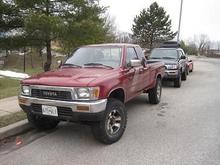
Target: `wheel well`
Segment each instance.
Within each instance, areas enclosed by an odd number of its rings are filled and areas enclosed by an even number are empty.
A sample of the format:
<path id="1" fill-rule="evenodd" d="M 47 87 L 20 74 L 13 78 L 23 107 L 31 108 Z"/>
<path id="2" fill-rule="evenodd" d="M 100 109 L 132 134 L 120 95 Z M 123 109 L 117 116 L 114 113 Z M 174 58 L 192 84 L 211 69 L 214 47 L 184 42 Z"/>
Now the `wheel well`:
<path id="1" fill-rule="evenodd" d="M 159 73 L 159 75 L 157 75 L 157 79 L 160 78 L 158 79 L 162 79 L 162 77 Z"/>
<path id="2" fill-rule="evenodd" d="M 124 103 L 125 99 L 125 94 L 123 89 L 121 88 L 117 89 L 116 89 L 110 93 L 109 98 L 114 98 L 119 100 Z"/>

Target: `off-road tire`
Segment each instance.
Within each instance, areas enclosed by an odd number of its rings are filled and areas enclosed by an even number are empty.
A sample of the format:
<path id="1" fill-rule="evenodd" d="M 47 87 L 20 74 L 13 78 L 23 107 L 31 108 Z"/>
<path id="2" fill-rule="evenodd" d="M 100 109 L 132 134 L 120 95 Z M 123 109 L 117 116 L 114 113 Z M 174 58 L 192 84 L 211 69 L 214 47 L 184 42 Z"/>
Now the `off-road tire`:
<path id="1" fill-rule="evenodd" d="M 31 113 L 27 113 L 27 118 L 29 122 L 30 123 L 36 128 L 40 130 L 48 130 L 53 129 L 58 125 L 59 121 L 55 119 L 50 118 L 42 116 L 35 115 Z"/>
<path id="2" fill-rule="evenodd" d="M 160 102 L 162 93 L 162 80 L 159 78 L 158 77 L 156 83 L 155 87 L 149 90 L 149 94 L 148 95 L 149 99 L 149 103 L 152 104 L 158 104 Z"/>
<path id="3" fill-rule="evenodd" d="M 104 119 L 101 121 L 92 125 L 92 131 L 95 138 L 99 141 L 105 144 L 111 144 L 117 142 L 122 136 L 126 128 L 127 120 L 127 115 L 126 111 L 125 106 L 122 102 L 116 99 L 110 98 L 108 100 L 104 116 Z M 121 118 L 120 127 L 117 132 L 111 134 L 108 129 L 110 124 L 109 120 L 111 119 L 111 114 L 116 110 L 117 112 Z M 114 119 L 115 121 L 117 120 L 115 119 Z"/>

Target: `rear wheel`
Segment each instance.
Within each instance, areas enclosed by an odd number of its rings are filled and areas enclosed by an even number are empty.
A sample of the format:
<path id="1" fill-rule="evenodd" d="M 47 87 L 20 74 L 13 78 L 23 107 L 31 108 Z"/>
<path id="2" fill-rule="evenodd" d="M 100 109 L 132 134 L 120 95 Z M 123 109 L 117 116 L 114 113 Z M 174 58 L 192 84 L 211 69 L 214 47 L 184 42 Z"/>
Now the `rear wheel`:
<path id="1" fill-rule="evenodd" d="M 190 71 L 191 72 L 193 72 L 193 65 L 192 68 Z"/>
<path id="2" fill-rule="evenodd" d="M 58 125 L 59 121 L 57 120 L 46 117 L 40 116 L 35 115 L 31 113 L 28 113 L 27 116 L 28 121 L 36 128 L 40 130 L 47 130 L 55 128 Z"/>
<path id="3" fill-rule="evenodd" d="M 186 70 L 186 71 L 187 74 L 188 76 L 190 71 L 188 66 Z"/>
<path id="4" fill-rule="evenodd" d="M 181 76 L 177 76 L 179 77 L 175 79 L 174 82 L 174 87 L 179 88 L 181 87 L 182 80 Z"/>
<path id="5" fill-rule="evenodd" d="M 150 104 L 157 104 L 159 103 L 161 99 L 162 89 L 162 82 L 160 78 L 157 78 L 157 81 L 155 87 L 149 91 L 149 100 Z"/>
<path id="6" fill-rule="evenodd" d="M 118 141 L 122 136 L 125 130 L 127 122 L 127 115 L 124 104 L 120 101 L 115 99 L 110 98 L 112 99 L 109 99 L 107 104 L 105 113 L 104 118 L 103 120 L 93 125 L 92 126 L 92 131 L 95 138 L 101 142 L 105 144 L 111 144 Z"/>

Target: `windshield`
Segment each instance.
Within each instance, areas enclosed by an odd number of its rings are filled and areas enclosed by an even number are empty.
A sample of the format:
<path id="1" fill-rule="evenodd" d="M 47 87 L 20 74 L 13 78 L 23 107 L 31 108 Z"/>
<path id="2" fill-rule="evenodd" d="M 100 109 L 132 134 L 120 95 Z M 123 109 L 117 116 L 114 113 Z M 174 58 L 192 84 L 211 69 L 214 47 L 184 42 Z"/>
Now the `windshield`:
<path id="1" fill-rule="evenodd" d="M 177 51 L 174 49 L 154 49 L 151 54 L 150 57 L 150 59 L 177 59 L 178 57 Z"/>
<path id="2" fill-rule="evenodd" d="M 86 47 L 80 48 L 75 52 L 74 52 L 72 56 L 68 58 L 64 64 L 65 65 L 69 66 L 84 67 L 92 67 L 94 66 L 99 67 L 103 67 L 116 68 L 120 66 L 122 53 L 122 48 L 120 47 L 105 47 L 101 46 L 103 47 Z"/>

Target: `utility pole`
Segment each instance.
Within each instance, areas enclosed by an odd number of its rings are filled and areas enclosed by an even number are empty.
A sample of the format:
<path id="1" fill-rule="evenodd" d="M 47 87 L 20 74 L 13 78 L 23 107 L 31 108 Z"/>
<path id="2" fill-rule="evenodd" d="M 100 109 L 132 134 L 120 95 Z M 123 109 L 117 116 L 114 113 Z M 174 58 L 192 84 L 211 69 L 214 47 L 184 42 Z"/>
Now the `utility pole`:
<path id="1" fill-rule="evenodd" d="M 177 42 L 181 41 L 180 40 L 180 35 L 181 27 L 182 15 L 183 1 L 184 0 L 181 0 L 180 12 L 179 19 L 179 24 L 177 38 Z"/>
<path id="2" fill-rule="evenodd" d="M 25 74 L 26 70 L 26 54 L 25 56 L 26 52 L 26 48 L 24 46 L 23 53 L 24 51 L 23 60 L 24 60 L 23 63 L 23 71 Z"/>

